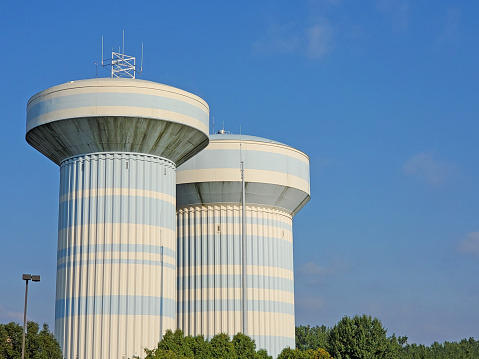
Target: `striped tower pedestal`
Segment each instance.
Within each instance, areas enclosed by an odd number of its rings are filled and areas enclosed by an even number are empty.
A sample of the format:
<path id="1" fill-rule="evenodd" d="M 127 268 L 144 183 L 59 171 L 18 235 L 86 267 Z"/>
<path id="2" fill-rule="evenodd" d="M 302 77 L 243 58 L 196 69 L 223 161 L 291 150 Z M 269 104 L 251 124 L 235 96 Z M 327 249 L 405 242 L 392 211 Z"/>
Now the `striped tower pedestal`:
<path id="1" fill-rule="evenodd" d="M 134 356 L 143 357 L 144 353 L 139 351 L 156 343 L 166 328 L 176 328 L 175 317 L 176 308 L 175 297 L 176 262 L 175 223 L 175 166 L 171 161 L 156 156 L 128 153 L 100 153 L 68 158 L 62 162 L 60 168 L 60 181 L 59 230 L 55 319 L 55 336 L 59 340 L 66 358 L 130 358 Z"/>
<path id="2" fill-rule="evenodd" d="M 234 334 L 242 331 L 242 245 L 241 206 L 235 205 L 212 204 L 205 206 L 195 206 L 178 208 L 177 215 L 178 257 L 178 326 L 191 335 L 203 334 L 209 337 L 222 332 Z M 246 280 L 248 335 L 254 339 L 258 348 L 267 348 L 271 350 L 275 348 L 294 347 L 294 282 L 293 263 L 292 218 L 290 214 L 274 208 L 262 206 L 246 206 Z"/>

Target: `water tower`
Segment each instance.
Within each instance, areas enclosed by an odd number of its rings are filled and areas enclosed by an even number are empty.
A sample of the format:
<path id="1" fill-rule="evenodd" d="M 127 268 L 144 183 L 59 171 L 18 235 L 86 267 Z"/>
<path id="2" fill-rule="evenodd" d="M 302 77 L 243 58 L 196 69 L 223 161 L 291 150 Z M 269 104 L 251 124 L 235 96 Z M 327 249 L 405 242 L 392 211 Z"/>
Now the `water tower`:
<path id="1" fill-rule="evenodd" d="M 241 331 L 255 339 L 258 348 L 264 348 L 275 358 L 285 346 L 295 347 L 294 287 L 292 217 L 310 200 L 309 170 L 309 158 L 303 152 L 281 143 L 258 137 L 234 135 L 223 133 L 210 136 L 210 143 L 206 149 L 179 167 L 177 171 L 177 256 L 178 289 L 177 304 L 178 327 L 189 335 L 202 334 L 210 338 L 217 333 L 223 332 L 233 335 Z"/>
<path id="2" fill-rule="evenodd" d="M 144 80 L 117 78 L 99 78 L 89 80 L 73 81 L 39 92 L 28 101 L 26 139 L 29 144 L 60 166 L 60 185 L 55 322 L 55 336 L 59 340 L 65 359 L 104 358 L 124 359 L 145 356 L 144 347 L 154 348 L 166 329 L 176 329 L 176 231 L 175 208 L 176 168 L 208 145 L 209 109 L 205 101 L 191 93 L 172 87 Z"/>

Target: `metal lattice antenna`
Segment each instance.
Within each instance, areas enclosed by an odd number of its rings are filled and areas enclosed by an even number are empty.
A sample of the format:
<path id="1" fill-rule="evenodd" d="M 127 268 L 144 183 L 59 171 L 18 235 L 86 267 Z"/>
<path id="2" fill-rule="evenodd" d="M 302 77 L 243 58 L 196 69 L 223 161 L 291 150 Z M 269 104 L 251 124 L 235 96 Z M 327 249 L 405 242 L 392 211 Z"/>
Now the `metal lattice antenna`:
<path id="1" fill-rule="evenodd" d="M 125 54 L 124 33 L 124 29 L 123 31 L 122 48 L 119 48 L 118 53 L 112 50 L 112 54 L 110 59 L 103 60 L 103 35 L 102 38 L 102 67 L 106 68 L 110 68 L 111 72 L 111 78 L 131 78 L 135 80 L 136 74 L 142 75 L 143 55 L 143 42 L 142 45 L 141 66 L 138 72 L 136 62 L 136 57 L 127 55 Z"/>

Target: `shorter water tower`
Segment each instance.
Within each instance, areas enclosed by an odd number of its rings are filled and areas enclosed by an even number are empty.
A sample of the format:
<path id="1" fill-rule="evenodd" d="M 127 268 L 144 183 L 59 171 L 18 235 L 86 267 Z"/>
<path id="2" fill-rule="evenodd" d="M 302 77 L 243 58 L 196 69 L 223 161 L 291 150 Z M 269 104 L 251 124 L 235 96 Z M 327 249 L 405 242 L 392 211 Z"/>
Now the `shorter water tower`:
<path id="1" fill-rule="evenodd" d="M 292 218 L 310 200 L 309 159 L 303 152 L 281 143 L 258 137 L 222 133 L 210 136 L 210 143 L 206 149 L 179 167 L 177 171 L 177 325 L 188 335 L 204 335 L 209 338 L 221 331 L 232 335 L 241 331 L 255 339 L 258 348 L 265 348 L 270 355 L 277 356 L 285 346 L 295 347 L 293 244 Z M 243 185 L 245 201 L 244 217 L 242 203 Z M 242 179 L 241 161 L 244 169 L 244 183 Z M 242 237 L 243 217 L 245 231 Z"/>

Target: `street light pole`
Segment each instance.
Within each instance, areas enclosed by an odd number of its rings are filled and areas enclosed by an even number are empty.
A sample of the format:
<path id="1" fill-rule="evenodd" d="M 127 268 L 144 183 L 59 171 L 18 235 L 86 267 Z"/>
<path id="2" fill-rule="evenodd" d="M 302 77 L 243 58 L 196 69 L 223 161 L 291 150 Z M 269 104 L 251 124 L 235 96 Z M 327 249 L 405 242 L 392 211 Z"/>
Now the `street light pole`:
<path id="1" fill-rule="evenodd" d="M 24 359 L 25 353 L 25 344 L 26 322 L 27 303 L 28 291 L 28 281 L 31 280 L 35 282 L 39 282 L 40 280 L 40 276 L 38 275 L 23 274 L 22 279 L 26 281 L 25 299 L 24 314 L 23 334 L 22 355 L 22 359 Z"/>

